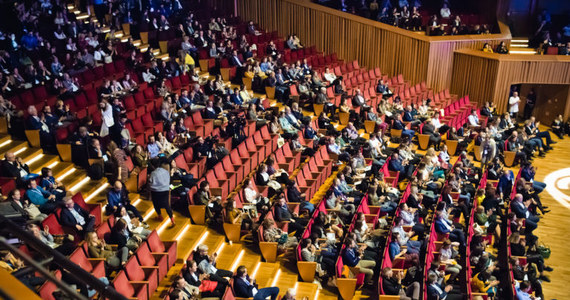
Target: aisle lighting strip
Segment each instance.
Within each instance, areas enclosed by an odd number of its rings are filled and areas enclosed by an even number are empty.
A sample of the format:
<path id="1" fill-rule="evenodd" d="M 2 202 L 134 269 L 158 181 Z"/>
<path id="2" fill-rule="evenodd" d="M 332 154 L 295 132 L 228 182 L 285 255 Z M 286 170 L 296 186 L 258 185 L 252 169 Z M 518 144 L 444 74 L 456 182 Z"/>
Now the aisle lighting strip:
<path id="1" fill-rule="evenodd" d="M 77 190 L 82 186 L 87 183 L 90 179 L 91 178 L 86 176 L 85 178 L 84 178 L 78 183 L 72 187 L 70 189 L 71 192 L 75 192 Z M 92 193 L 92 195 L 95 195 L 97 193 Z"/>
<path id="2" fill-rule="evenodd" d="M 85 201 L 88 201 L 92 199 L 101 192 L 109 187 L 110 184 L 108 183 L 104 183 L 103 185 L 98 188 L 92 193 L 87 197 L 86 197 Z"/>
<path id="3" fill-rule="evenodd" d="M 0 144 L 0 147 L 3 147 L 7 145 L 13 141 L 10 139 Z"/>
<path id="4" fill-rule="evenodd" d="M 30 165 L 35 162 L 44 157 L 45 156 L 44 154 L 40 154 L 38 155 L 26 162 L 26 164 Z"/>
<path id="5" fill-rule="evenodd" d="M 53 169 L 55 166 L 59 164 L 59 162 L 57 161 L 53 162 L 52 164 L 48 165 L 48 168 Z"/>
<path id="6" fill-rule="evenodd" d="M 182 237 L 190 228 L 190 224 L 187 224 L 184 228 L 175 238 L 176 241 L 179 241 Z"/>
<path id="7" fill-rule="evenodd" d="M 242 249 L 239 254 L 236 260 L 232 266 L 231 266 L 230 270 L 235 271 L 239 265 L 239 264 L 245 253 L 245 251 L 246 250 Z"/>
<path id="8" fill-rule="evenodd" d="M 24 147 L 14 152 L 14 155 L 18 155 L 27 149 L 27 147 Z"/>
<path id="9" fill-rule="evenodd" d="M 65 178 L 77 170 L 73 167 L 57 179 L 60 181 L 63 181 Z"/>
<path id="10" fill-rule="evenodd" d="M 155 209 L 153 208 L 144 216 L 143 221 L 145 222 L 155 213 Z"/>
<path id="11" fill-rule="evenodd" d="M 278 269 L 278 271 L 271 285 L 272 286 L 276 286 L 276 284 L 279 278 L 281 273 L 281 269 Z"/>

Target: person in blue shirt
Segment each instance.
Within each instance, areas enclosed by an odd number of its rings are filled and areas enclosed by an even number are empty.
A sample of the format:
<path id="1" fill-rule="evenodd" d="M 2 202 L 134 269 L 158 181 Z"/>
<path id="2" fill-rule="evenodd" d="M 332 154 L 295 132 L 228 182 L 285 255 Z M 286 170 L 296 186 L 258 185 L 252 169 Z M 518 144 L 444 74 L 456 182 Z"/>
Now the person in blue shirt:
<path id="1" fill-rule="evenodd" d="M 25 193 L 26 197 L 35 205 L 39 206 L 40 211 L 45 214 L 48 215 L 55 211 L 57 205 L 55 201 L 56 200 L 56 196 L 47 191 L 42 188 L 43 187 L 38 186 L 36 180 L 30 180 L 28 183 L 28 189 Z"/>
<path id="2" fill-rule="evenodd" d="M 249 277 L 247 273 L 247 267 L 243 266 L 239 266 L 234 277 L 233 285 L 233 289 L 237 297 L 249 298 L 253 296 L 253 300 L 263 300 L 267 298 L 267 297 L 271 297 L 271 300 L 276 300 L 278 296 L 279 292 L 279 287 L 268 287 L 259 289 L 254 279 Z"/>
<path id="3" fill-rule="evenodd" d="M 32 31 L 30 31 L 22 37 L 21 42 L 22 46 L 24 46 L 28 51 L 32 51 L 36 49 L 38 45 L 38 40 L 36 36 L 34 35 Z"/>
<path id="4" fill-rule="evenodd" d="M 406 129 L 405 125 L 402 120 L 402 116 L 401 114 L 397 114 L 396 119 L 394 119 L 392 128 L 398 130 L 402 130 L 402 134 L 401 132 L 402 137 L 406 137 L 410 142 L 416 133 L 412 130 Z"/>
<path id="5" fill-rule="evenodd" d="M 354 267 L 358 266 L 360 268 L 360 272 L 365 274 L 365 283 L 369 285 L 373 284 L 371 280 L 374 274 L 373 268 L 376 266 L 376 262 L 371 260 L 366 260 L 362 259 L 363 255 L 357 245 L 355 240 L 348 238 L 345 245 L 346 247 L 344 251 L 342 256 L 344 264 L 350 267 Z"/>
<path id="6" fill-rule="evenodd" d="M 434 224 L 436 232 L 440 234 L 449 234 L 449 239 L 455 242 L 459 242 L 462 247 L 465 247 L 466 244 L 465 239 L 465 235 L 463 231 L 457 228 L 455 228 L 451 221 L 447 220 L 444 215 L 443 211 L 436 211 L 436 219 Z"/>
<path id="7" fill-rule="evenodd" d="M 53 176 L 52 169 L 45 167 L 41 171 L 42 176 L 41 179 L 40 186 L 47 191 L 55 195 L 56 202 L 61 201 L 66 194 L 65 188 L 60 181 L 56 180 Z"/>
<path id="8" fill-rule="evenodd" d="M 397 232 L 393 232 L 392 235 L 391 241 L 389 245 L 389 251 L 390 259 L 392 262 L 396 259 L 402 257 L 407 253 L 407 249 L 401 249 L 400 245 L 398 241 L 399 237 L 399 233 Z"/>
<path id="9" fill-rule="evenodd" d="M 109 215 L 119 211 L 121 207 L 125 207 L 127 211 L 131 212 L 132 214 L 142 222 L 143 218 L 139 211 L 131 204 L 128 196 L 128 192 L 123 186 L 121 181 L 117 180 L 107 194 L 107 199 L 108 203 L 106 206 L 106 211 L 107 215 Z"/>
<path id="10" fill-rule="evenodd" d="M 531 164 L 527 162 L 523 162 L 525 163 L 521 163 L 521 178 L 525 179 L 528 182 L 532 182 L 532 186 L 534 190 L 537 194 L 541 193 L 546 187 L 545 183 L 534 180 L 535 175 L 536 171 L 535 167 Z"/>
<path id="11" fill-rule="evenodd" d="M 150 135 L 148 138 L 147 151 L 148 149 L 150 159 L 157 157 L 162 151 L 160 144 L 156 143 L 154 135 Z"/>
<path id="12" fill-rule="evenodd" d="M 244 102 L 241 96 L 238 88 L 234 88 L 234 93 L 230 96 L 232 103 L 236 105 L 241 106 Z"/>

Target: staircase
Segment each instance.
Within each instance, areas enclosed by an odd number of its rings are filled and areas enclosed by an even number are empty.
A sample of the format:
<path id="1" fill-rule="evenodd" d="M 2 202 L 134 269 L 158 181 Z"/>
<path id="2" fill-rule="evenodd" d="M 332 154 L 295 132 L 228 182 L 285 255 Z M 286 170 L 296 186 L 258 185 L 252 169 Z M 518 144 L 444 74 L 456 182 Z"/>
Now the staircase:
<path id="1" fill-rule="evenodd" d="M 537 54 L 537 53 L 536 49 L 529 47 L 529 39 L 524 37 L 516 37 L 511 40 L 511 42 L 509 52 L 511 54 L 527 54 L 532 55 Z"/>

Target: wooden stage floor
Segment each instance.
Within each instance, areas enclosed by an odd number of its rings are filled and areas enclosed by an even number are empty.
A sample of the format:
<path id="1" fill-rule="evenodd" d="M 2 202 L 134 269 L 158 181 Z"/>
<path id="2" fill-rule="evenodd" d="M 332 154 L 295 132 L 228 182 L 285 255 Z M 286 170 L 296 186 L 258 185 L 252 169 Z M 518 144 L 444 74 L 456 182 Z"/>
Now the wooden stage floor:
<path id="1" fill-rule="evenodd" d="M 534 160 L 533 165 L 538 168 L 537 173 L 535 178 L 539 181 L 548 181 L 549 185 L 545 191 L 541 193 L 541 198 L 543 205 L 547 205 L 551 211 L 544 216 L 540 221 L 538 227 L 534 233 L 539 236 L 539 242 L 542 242 L 551 247 L 552 252 L 550 258 L 546 260 L 546 264 L 555 269 L 552 273 L 545 272 L 551 279 L 551 283 L 543 282 L 543 288 L 545 299 L 570 299 L 570 291 L 569 287 L 570 277 L 570 201 L 567 202 L 561 195 L 555 195 L 557 191 L 565 194 L 567 199 L 570 199 L 570 137 L 567 137 L 563 140 L 559 140 L 552 134 L 553 139 L 559 143 L 553 145 L 554 149 L 547 154 L 545 158 L 538 158 Z M 552 194 L 556 196 L 556 200 Z"/>

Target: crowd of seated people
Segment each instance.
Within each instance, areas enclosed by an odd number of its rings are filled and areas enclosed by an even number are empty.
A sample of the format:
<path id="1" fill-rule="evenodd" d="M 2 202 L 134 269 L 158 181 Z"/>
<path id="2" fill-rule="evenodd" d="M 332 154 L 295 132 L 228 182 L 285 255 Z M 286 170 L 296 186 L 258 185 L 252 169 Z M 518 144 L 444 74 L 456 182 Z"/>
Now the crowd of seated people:
<path id="1" fill-rule="evenodd" d="M 560 55 L 570 55 L 570 25 L 564 15 L 554 17 L 554 21 L 551 13 L 546 9 L 544 9 L 536 15 L 536 26 L 533 28 L 534 32 L 530 35 L 529 44 L 532 47 L 536 48 L 539 54 Z"/>
<path id="2" fill-rule="evenodd" d="M 385 1 L 371 0 L 367 1 L 345 0 L 328 2 L 332 7 L 378 21 L 383 23 L 413 31 L 425 31 L 429 35 L 454 35 L 477 34 L 490 34 L 493 29 L 493 25 L 488 22 L 483 18 L 472 14 L 454 13 L 451 12 L 449 1 L 443 1 L 442 6 L 436 10 L 424 7 L 419 0 L 410 1 L 406 0 L 392 1 Z"/>

